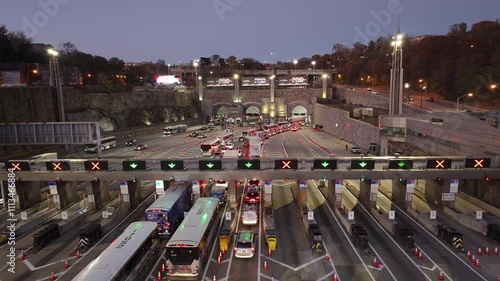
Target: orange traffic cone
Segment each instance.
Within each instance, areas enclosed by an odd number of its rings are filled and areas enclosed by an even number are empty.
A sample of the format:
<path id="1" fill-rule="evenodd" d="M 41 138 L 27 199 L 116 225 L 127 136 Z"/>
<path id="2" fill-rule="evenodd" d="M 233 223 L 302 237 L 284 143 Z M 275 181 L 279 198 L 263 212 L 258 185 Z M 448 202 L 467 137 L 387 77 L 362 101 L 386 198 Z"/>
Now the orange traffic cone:
<path id="1" fill-rule="evenodd" d="M 220 265 L 221 263 L 221 256 L 219 255 L 217 259 L 217 264 Z"/>
<path id="2" fill-rule="evenodd" d="M 494 250 L 493 254 L 494 252 L 494 255 L 499 255 L 499 252 L 497 247 L 495 247 Z"/>
<path id="3" fill-rule="evenodd" d="M 490 255 L 490 251 L 488 247 L 486 247 L 485 251 L 485 255 Z"/>
<path id="4" fill-rule="evenodd" d="M 338 278 L 336 273 L 334 273 L 333 281 L 338 281 Z"/>
<path id="5" fill-rule="evenodd" d="M 476 261 L 475 255 L 472 255 L 471 262 L 473 263 L 477 262 Z"/>
<path id="6" fill-rule="evenodd" d="M 81 256 L 79 252 L 79 250 L 77 250 L 76 253 L 76 257 L 77 259 L 81 258 Z"/>
<path id="7" fill-rule="evenodd" d="M 467 254 L 467 258 L 470 259 L 471 257 L 470 251 L 468 251 Z"/>
<path id="8" fill-rule="evenodd" d="M 68 268 L 69 266 L 67 259 L 66 259 L 64 264 L 64 268 Z"/>
<path id="9" fill-rule="evenodd" d="M 419 253 L 418 248 L 415 247 L 414 256 L 418 256 Z"/>
<path id="10" fill-rule="evenodd" d="M 21 254 L 19 259 L 21 260 L 25 260 L 25 257 L 24 250 L 21 250 Z"/>
<path id="11" fill-rule="evenodd" d="M 422 260 L 423 258 L 422 252 L 420 250 L 418 257 L 419 260 Z"/>
<path id="12" fill-rule="evenodd" d="M 264 261 L 264 265 L 262 266 L 264 266 L 264 270 L 267 270 L 268 268 L 268 266 L 267 261 Z"/>
<path id="13" fill-rule="evenodd" d="M 444 275 L 443 271 L 440 271 L 439 275 L 438 276 L 439 281 L 440 280 L 444 280 Z"/>
<path id="14" fill-rule="evenodd" d="M 268 251 L 268 256 L 271 256 L 272 254 L 272 252 L 270 248 Z"/>
<path id="15" fill-rule="evenodd" d="M 476 258 L 475 267 L 480 267 L 480 263 L 478 258 L 477 260 Z"/>
<path id="16" fill-rule="evenodd" d="M 478 256 L 482 255 L 482 251 L 480 247 L 477 252 Z"/>
<path id="17" fill-rule="evenodd" d="M 325 260 L 329 260 L 329 256 L 327 255 L 325 255 Z"/>
<path id="18" fill-rule="evenodd" d="M 166 263 L 162 263 L 161 272 L 165 272 L 166 271 L 165 264 Z"/>
<path id="19" fill-rule="evenodd" d="M 54 274 L 54 272 L 52 272 L 50 278 L 50 280 L 56 280 L 56 278 Z"/>
<path id="20" fill-rule="evenodd" d="M 381 266 L 380 265 L 377 261 L 376 257 L 374 257 L 372 265 L 377 268 Z"/>
<path id="21" fill-rule="evenodd" d="M 157 280 L 162 280 L 161 272 L 159 271 L 157 275 Z"/>

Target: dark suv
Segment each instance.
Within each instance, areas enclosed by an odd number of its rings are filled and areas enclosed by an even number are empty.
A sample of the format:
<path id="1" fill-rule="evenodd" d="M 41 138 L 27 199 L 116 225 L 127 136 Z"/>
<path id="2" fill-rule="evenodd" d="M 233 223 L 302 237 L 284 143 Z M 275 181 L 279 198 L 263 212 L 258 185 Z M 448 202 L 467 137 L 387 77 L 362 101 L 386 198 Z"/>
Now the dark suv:
<path id="1" fill-rule="evenodd" d="M 260 201 L 260 192 L 259 188 L 255 187 L 250 187 L 247 191 L 245 197 L 245 202 L 248 203 L 259 203 Z"/>

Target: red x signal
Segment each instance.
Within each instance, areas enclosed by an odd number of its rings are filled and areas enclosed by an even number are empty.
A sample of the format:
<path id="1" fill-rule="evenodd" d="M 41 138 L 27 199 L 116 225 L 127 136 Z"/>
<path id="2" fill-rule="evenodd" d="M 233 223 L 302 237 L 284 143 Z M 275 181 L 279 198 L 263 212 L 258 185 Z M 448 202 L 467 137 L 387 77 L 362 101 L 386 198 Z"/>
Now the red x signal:
<path id="1" fill-rule="evenodd" d="M 436 162 L 435 168 L 440 168 L 444 169 L 446 167 L 444 166 L 445 160 L 435 160 Z"/>
<path id="2" fill-rule="evenodd" d="M 92 168 L 91 166 L 91 170 L 101 170 L 100 166 L 100 162 L 91 162 Z"/>
<path id="3" fill-rule="evenodd" d="M 282 160 L 282 169 L 291 169 L 291 165 L 290 167 L 291 162 L 290 160 L 288 161 Z"/>
<path id="4" fill-rule="evenodd" d="M 484 159 L 474 159 L 475 162 L 474 167 L 475 168 L 484 168 Z"/>
<path id="5" fill-rule="evenodd" d="M 52 163 L 53 167 L 53 170 L 56 171 L 62 171 L 61 163 L 59 162 L 54 162 Z"/>
<path id="6" fill-rule="evenodd" d="M 20 163 L 11 163 L 12 169 L 15 171 L 20 171 L 22 170 L 20 166 Z"/>

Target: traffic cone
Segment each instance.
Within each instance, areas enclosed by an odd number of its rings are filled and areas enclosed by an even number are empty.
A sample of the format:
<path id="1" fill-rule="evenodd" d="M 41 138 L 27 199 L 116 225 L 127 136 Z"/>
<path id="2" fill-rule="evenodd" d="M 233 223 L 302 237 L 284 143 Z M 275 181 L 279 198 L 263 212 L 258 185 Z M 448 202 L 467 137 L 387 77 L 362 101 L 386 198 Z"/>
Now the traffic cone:
<path id="1" fill-rule="evenodd" d="M 159 271 L 157 275 L 157 280 L 162 280 L 161 272 Z"/>
<path id="2" fill-rule="evenodd" d="M 485 251 L 485 255 L 490 255 L 490 251 L 488 247 L 486 247 Z"/>
<path id="3" fill-rule="evenodd" d="M 439 281 L 440 280 L 444 280 L 444 275 L 443 271 L 440 271 L 439 275 L 438 276 Z"/>
<path id="4" fill-rule="evenodd" d="M 20 260 L 25 260 L 25 257 L 24 250 L 21 250 Z"/>
<path id="5" fill-rule="evenodd" d="M 161 272 L 165 272 L 166 271 L 165 264 L 166 263 L 162 263 Z"/>
<path id="6" fill-rule="evenodd" d="M 264 270 L 267 270 L 268 268 L 268 266 L 267 261 L 264 261 Z"/>
<path id="7" fill-rule="evenodd" d="M 419 260 L 422 260 L 423 258 L 422 252 L 420 250 L 418 257 Z"/>
<path id="8" fill-rule="evenodd" d="M 66 259 L 64 264 L 64 268 L 68 268 L 69 266 L 67 259 Z"/>
<path id="9" fill-rule="evenodd" d="M 212 281 L 216 281 L 217 280 L 215 275 L 214 274 Z"/>
<path id="10" fill-rule="evenodd" d="M 336 273 L 334 273 L 333 281 L 338 281 L 338 278 Z"/>
<path id="11" fill-rule="evenodd" d="M 470 259 L 471 257 L 470 251 L 467 251 L 467 258 Z"/>
<path id="12" fill-rule="evenodd" d="M 221 263 L 221 256 L 219 255 L 217 259 L 217 264 L 220 265 Z"/>
<path id="13" fill-rule="evenodd" d="M 496 246 L 494 249 L 494 253 L 493 251 L 494 255 L 499 255 L 498 249 Z"/>
<path id="14" fill-rule="evenodd" d="M 52 272 L 50 278 L 50 280 L 56 280 L 56 278 L 54 274 L 54 272 Z"/>
<path id="15" fill-rule="evenodd" d="M 471 262 L 473 263 L 477 262 L 476 261 L 475 255 L 472 255 Z"/>
<path id="16" fill-rule="evenodd" d="M 381 266 L 380 265 L 377 261 L 376 257 L 374 257 L 372 265 L 377 268 Z"/>
<path id="17" fill-rule="evenodd" d="M 477 255 L 480 256 L 482 255 L 482 250 L 480 247 L 477 252 Z"/>
<path id="18" fill-rule="evenodd" d="M 327 255 L 325 255 L 325 260 L 329 260 L 329 256 Z"/>
<path id="19" fill-rule="evenodd" d="M 268 256 L 271 256 L 272 254 L 272 252 L 270 248 L 268 251 Z"/>
<path id="20" fill-rule="evenodd" d="M 79 250 L 77 250 L 76 253 L 76 257 L 77 259 L 81 258 L 81 256 L 79 252 Z"/>
<path id="21" fill-rule="evenodd" d="M 414 256 L 418 256 L 419 253 L 418 248 L 415 247 Z"/>
<path id="22" fill-rule="evenodd" d="M 478 258 L 477 260 L 476 258 L 475 267 L 480 267 L 480 263 Z"/>

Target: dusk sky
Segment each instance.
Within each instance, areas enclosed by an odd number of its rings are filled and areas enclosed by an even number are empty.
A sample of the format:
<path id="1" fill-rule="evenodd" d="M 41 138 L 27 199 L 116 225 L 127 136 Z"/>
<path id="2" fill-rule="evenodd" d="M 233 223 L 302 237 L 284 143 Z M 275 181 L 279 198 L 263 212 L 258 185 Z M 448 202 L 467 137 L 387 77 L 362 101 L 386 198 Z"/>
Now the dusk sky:
<path id="1" fill-rule="evenodd" d="M 80 51 L 109 58 L 115 56 L 127 61 L 155 61 L 162 59 L 171 64 L 184 63 L 202 56 L 217 54 L 224 58 L 234 54 L 238 59 L 251 57 L 263 62 L 287 61 L 316 54 L 330 53 L 334 43 L 352 45 L 356 40 L 364 43 L 395 32 L 399 24 L 403 33 L 413 36 L 428 34 L 446 34 L 452 24 L 466 22 L 469 28 L 474 23 L 485 20 L 495 20 L 499 18 L 500 0 L 353 0 L 345 1 L 323 0 L 217 0 L 200 1 L 188 0 L 176 1 L 158 0 L 142 1 L 120 0 L 41 0 L 37 1 L 3 0 L 0 9 L 0 25 L 4 23 L 10 31 L 24 31 L 34 42 L 51 44 L 57 46 L 64 42 L 73 42 Z"/>

